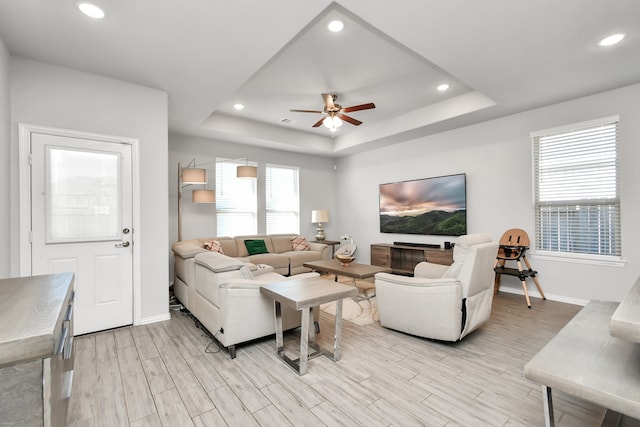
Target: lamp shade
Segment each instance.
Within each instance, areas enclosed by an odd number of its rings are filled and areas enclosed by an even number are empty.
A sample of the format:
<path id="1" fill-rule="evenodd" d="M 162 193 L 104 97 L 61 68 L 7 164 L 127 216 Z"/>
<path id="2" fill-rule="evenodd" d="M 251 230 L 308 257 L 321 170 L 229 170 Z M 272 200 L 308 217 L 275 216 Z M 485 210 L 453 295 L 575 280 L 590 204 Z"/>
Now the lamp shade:
<path id="1" fill-rule="evenodd" d="M 182 174 L 181 178 L 182 184 L 207 184 L 207 170 L 200 168 L 182 168 Z"/>
<path id="2" fill-rule="evenodd" d="M 329 221 L 329 215 L 327 210 L 313 210 L 312 213 L 312 223 L 328 223 Z"/>
<path id="3" fill-rule="evenodd" d="M 248 165 L 242 165 L 237 167 L 237 178 L 257 178 L 257 167 Z"/>
<path id="4" fill-rule="evenodd" d="M 199 190 L 193 190 L 192 195 L 192 199 L 193 203 L 215 203 L 215 192 L 212 190 L 201 189 Z"/>

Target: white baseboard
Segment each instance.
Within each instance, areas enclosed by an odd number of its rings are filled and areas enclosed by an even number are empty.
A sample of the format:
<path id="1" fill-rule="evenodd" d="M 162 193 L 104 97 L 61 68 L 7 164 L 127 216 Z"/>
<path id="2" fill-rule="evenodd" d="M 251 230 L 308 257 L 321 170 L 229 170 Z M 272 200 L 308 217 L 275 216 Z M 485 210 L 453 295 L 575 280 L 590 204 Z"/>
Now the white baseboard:
<path id="1" fill-rule="evenodd" d="M 159 315 L 140 319 L 139 325 L 142 325 L 154 323 L 162 321 L 170 320 L 171 316 L 169 312 L 165 314 Z"/>
<path id="2" fill-rule="evenodd" d="M 560 302 L 577 305 L 583 306 L 587 304 L 588 300 L 573 298 L 568 297 L 564 296 L 545 293 L 545 296 L 547 300 L 555 301 Z M 500 287 L 500 292 L 522 295 L 524 299 L 524 293 L 522 288 L 515 288 L 504 286 L 504 285 Z M 538 290 L 529 289 L 529 296 L 536 298 L 542 298 L 542 296 L 536 291 Z"/>

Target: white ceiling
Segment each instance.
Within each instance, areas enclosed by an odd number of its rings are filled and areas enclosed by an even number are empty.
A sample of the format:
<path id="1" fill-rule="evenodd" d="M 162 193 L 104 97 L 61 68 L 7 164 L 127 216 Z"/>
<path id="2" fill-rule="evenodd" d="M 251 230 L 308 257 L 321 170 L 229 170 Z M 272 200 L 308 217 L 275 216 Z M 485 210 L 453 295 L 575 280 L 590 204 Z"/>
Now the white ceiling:
<path id="1" fill-rule="evenodd" d="M 377 0 L 305 1 L 296 0 L 244 1 L 195 0 L 94 0 L 106 11 L 106 18 L 98 21 L 85 17 L 75 7 L 75 0 L 0 0 L 0 36 L 12 54 L 164 90 L 169 94 L 170 132 L 334 157 L 402 141 L 509 114 L 640 82 L 640 0 L 494 0 L 474 1 L 452 0 L 406 0 L 399 2 Z M 342 107 L 374 102 L 377 108 L 348 114 L 364 123 L 360 126 L 344 125 L 334 134 L 324 127 L 311 128 L 322 114 L 289 112 L 290 108 L 317 110 L 324 108 L 321 93 L 335 93 Z M 620 45 L 604 49 L 595 45 L 601 37 L 618 31 L 629 35 Z M 329 33 L 325 25 L 336 17 L 346 24 L 341 33 Z M 436 86 L 446 81 L 452 87 L 445 93 L 437 92 Z M 238 101 L 247 107 L 239 113 L 231 106 Z M 283 117 L 294 121 L 285 125 Z"/>

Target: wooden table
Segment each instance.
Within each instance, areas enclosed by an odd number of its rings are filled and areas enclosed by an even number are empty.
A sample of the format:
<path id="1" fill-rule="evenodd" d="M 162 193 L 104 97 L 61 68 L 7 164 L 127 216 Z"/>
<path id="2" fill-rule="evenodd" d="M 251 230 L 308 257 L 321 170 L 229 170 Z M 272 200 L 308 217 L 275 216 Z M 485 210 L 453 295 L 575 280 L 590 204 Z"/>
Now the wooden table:
<path id="1" fill-rule="evenodd" d="M 314 243 L 318 243 L 325 244 L 331 246 L 331 250 L 332 250 L 331 254 L 331 258 L 333 258 L 335 254 L 335 247 L 340 244 L 340 241 L 324 240 L 322 241 L 315 240 L 311 241 Z"/>
<path id="2" fill-rule="evenodd" d="M 342 308 L 343 299 L 357 294 L 357 290 L 350 286 L 339 284 L 333 284 L 325 279 L 317 278 L 309 278 L 305 279 L 292 280 L 261 285 L 260 292 L 274 300 L 274 305 L 276 321 L 276 355 L 300 375 L 307 374 L 308 365 L 308 359 L 322 355 L 326 356 L 335 361 L 339 360 L 341 356 L 340 344 L 341 340 Z M 315 343 L 315 329 L 310 327 L 310 322 L 313 317 L 313 309 L 323 303 L 336 301 L 334 344 L 333 353 L 324 351 Z M 284 351 L 284 347 L 281 304 L 286 304 L 302 312 L 300 347 L 300 356 L 297 360 L 289 358 Z M 314 351 L 310 355 L 309 347 Z"/>
<path id="3" fill-rule="evenodd" d="M 373 277 L 380 272 L 392 272 L 392 268 L 386 267 L 374 266 L 365 264 L 361 264 L 353 262 L 347 265 L 343 265 L 337 260 L 333 259 L 331 260 L 324 260 L 308 262 L 304 263 L 303 266 L 322 273 L 330 273 L 335 275 L 335 281 L 337 281 L 339 275 L 350 277 L 353 279 L 353 283 L 356 288 L 363 290 L 363 294 L 358 299 L 368 299 L 376 295 L 375 294 L 371 295 L 366 295 L 366 290 L 371 288 L 362 289 L 357 286 L 356 278 L 361 280 Z"/>

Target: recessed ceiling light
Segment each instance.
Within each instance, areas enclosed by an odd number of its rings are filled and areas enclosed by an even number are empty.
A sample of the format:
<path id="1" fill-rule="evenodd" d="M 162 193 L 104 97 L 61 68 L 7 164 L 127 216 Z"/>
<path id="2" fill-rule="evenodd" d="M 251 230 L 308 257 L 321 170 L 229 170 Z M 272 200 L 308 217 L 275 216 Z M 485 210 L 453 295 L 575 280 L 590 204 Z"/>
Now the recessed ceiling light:
<path id="1" fill-rule="evenodd" d="M 243 104 L 237 103 L 233 105 L 234 109 L 239 110 L 239 111 L 244 109 L 246 107 Z"/>
<path id="2" fill-rule="evenodd" d="M 101 19 L 105 17 L 105 14 L 103 10 L 97 6 L 93 4 L 85 2 L 78 2 L 77 6 L 81 12 L 90 17 L 97 19 Z"/>
<path id="3" fill-rule="evenodd" d="M 443 92 L 449 89 L 450 85 L 445 83 L 446 84 L 441 84 L 437 86 L 437 90 L 441 92 Z"/>
<path id="4" fill-rule="evenodd" d="M 338 20 L 334 20 L 329 23 L 327 27 L 330 31 L 335 32 L 337 32 L 341 31 L 344 27 L 344 23 L 342 21 Z"/>
<path id="5" fill-rule="evenodd" d="M 605 47 L 614 45 L 618 43 L 623 40 L 626 36 L 626 34 L 622 33 L 618 33 L 616 34 L 610 35 L 602 39 L 598 42 L 598 46 Z"/>

